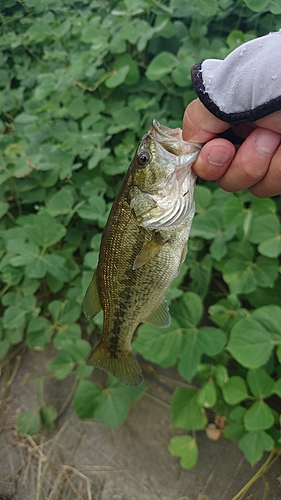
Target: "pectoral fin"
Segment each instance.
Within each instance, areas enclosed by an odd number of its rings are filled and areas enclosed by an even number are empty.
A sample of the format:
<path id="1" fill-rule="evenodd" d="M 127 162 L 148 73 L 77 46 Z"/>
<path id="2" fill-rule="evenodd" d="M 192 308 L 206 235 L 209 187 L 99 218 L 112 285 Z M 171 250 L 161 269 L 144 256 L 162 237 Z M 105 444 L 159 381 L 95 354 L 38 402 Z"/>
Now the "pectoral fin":
<path id="1" fill-rule="evenodd" d="M 165 299 L 163 299 L 163 300 L 159 305 L 145 320 L 145 322 L 157 327 L 166 327 L 170 326 L 171 320 L 169 310 L 167 303 Z"/>
<path id="2" fill-rule="evenodd" d="M 185 260 L 187 253 L 187 244 L 185 244 L 183 248 L 180 261 L 179 265 L 179 269 L 178 273 L 179 272 L 182 265 Z"/>
<path id="3" fill-rule="evenodd" d="M 134 270 L 138 269 L 144 265 L 148 262 L 152 260 L 154 256 L 158 253 L 161 248 L 165 245 L 166 241 L 157 241 L 154 239 L 152 239 L 144 246 L 136 257 L 133 266 L 133 270 Z"/>
<path id="4" fill-rule="evenodd" d="M 91 319 L 99 313 L 101 309 L 102 309 L 100 304 L 96 273 L 94 273 L 94 274 L 88 288 L 83 301 L 83 309 L 84 313 L 87 318 L 87 319 Z"/>

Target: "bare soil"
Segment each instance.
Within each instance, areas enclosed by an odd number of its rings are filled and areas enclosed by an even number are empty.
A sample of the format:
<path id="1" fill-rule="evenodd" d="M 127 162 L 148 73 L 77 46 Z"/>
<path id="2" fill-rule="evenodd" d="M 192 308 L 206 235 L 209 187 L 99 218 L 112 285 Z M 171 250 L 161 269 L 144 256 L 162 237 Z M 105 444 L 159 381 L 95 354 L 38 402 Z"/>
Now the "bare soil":
<path id="1" fill-rule="evenodd" d="M 4 367 L 2 379 L 2 404 L 0 444 L 0 500 L 194 500 L 232 500 L 241 488 L 248 482 L 264 461 L 251 468 L 234 442 L 221 439 L 215 442 L 208 439 L 203 432 L 197 434 L 200 453 L 198 464 L 192 470 L 182 470 L 178 459 L 171 456 L 167 448 L 170 438 L 184 432 L 180 429 L 171 428 L 171 412 L 156 401 L 153 397 L 170 404 L 172 393 L 177 384 L 176 375 L 172 370 L 164 370 L 156 379 L 147 379 L 148 394 L 132 405 L 127 420 L 119 428 L 109 429 L 94 420 L 79 421 L 72 407 L 71 398 L 75 381 L 72 376 L 62 381 L 56 380 L 48 370 L 47 365 L 54 353 L 50 347 L 43 352 L 28 351 Z M 38 378 L 43 376 L 45 380 L 44 401 L 55 406 L 60 414 L 51 433 L 43 432 L 35 436 L 22 437 L 17 434 L 15 422 L 21 411 L 38 408 Z M 281 485 L 277 479 L 281 472 L 281 459 L 279 458 L 264 477 L 256 482 L 243 498 L 250 500 L 281 500 Z"/>

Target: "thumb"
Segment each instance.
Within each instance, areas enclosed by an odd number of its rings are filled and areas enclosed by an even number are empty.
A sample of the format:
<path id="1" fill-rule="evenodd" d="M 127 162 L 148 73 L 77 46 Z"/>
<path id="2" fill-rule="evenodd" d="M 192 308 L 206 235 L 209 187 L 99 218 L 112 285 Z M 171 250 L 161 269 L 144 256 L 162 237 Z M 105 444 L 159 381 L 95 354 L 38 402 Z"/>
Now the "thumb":
<path id="1" fill-rule="evenodd" d="M 185 111 L 183 121 L 182 136 L 185 141 L 205 143 L 214 138 L 217 134 L 221 133 L 230 128 L 229 124 L 217 118 L 205 108 L 205 107 L 198 98 L 188 105 Z"/>

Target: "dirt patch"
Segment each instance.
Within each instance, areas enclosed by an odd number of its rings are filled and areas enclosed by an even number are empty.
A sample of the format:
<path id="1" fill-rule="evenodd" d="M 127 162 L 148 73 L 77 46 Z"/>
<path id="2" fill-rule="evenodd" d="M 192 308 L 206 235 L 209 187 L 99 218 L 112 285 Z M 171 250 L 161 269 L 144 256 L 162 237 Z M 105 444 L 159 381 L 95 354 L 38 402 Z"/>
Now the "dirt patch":
<path id="1" fill-rule="evenodd" d="M 231 500 L 253 475 L 261 464 L 251 468 L 234 442 L 221 439 L 216 442 L 208 440 L 204 433 L 197 433 L 200 454 L 198 464 L 191 470 L 183 470 L 179 465 L 179 461 L 168 453 L 167 448 L 170 438 L 183 432 L 171 427 L 171 414 L 168 408 L 161 407 L 153 398 L 146 396 L 132 405 L 126 422 L 118 428 L 110 429 L 93 420 L 82 421 L 77 418 L 70 401 L 74 382 L 72 376 L 60 382 L 49 373 L 47 365 L 53 355 L 52 348 L 43 352 L 27 351 L 18 365 L 9 388 L 2 401 L 2 413 L 0 443 L 0 500 L 181 500 Z M 62 411 L 51 434 L 43 432 L 35 436 L 21 437 L 17 434 L 15 422 L 21 411 L 38 408 L 38 377 L 45 377 L 44 401 Z M 281 472 L 280 458 L 264 478 L 258 481 L 247 494 L 251 500 L 281 500 L 281 486 L 277 479 Z M 166 403 L 170 402 L 173 389 L 171 381 L 175 376 L 172 370 L 165 370 L 165 377 L 147 381 L 149 394 Z M 1 382 L 3 392 L 8 379 L 3 377 Z M 15 365 L 15 361 L 10 370 L 11 378 Z"/>

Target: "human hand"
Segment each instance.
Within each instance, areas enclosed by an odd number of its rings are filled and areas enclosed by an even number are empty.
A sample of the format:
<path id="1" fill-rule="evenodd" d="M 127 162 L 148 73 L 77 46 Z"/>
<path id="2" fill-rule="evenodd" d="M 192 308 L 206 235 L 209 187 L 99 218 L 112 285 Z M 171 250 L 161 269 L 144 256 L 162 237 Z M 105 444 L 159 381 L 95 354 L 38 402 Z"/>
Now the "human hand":
<path id="1" fill-rule="evenodd" d="M 196 175 L 206 180 L 215 180 L 220 187 L 227 191 L 236 191 L 248 188 L 255 196 L 263 198 L 281 194 L 281 111 L 277 111 L 254 122 L 244 123 L 234 126 L 218 119 L 206 109 L 198 98 L 189 104 L 185 111 L 183 122 L 183 139 L 187 141 L 205 143 L 193 167 Z M 215 136 L 231 128 L 237 137 L 243 138 L 243 143 L 236 147 L 228 140 Z"/>

